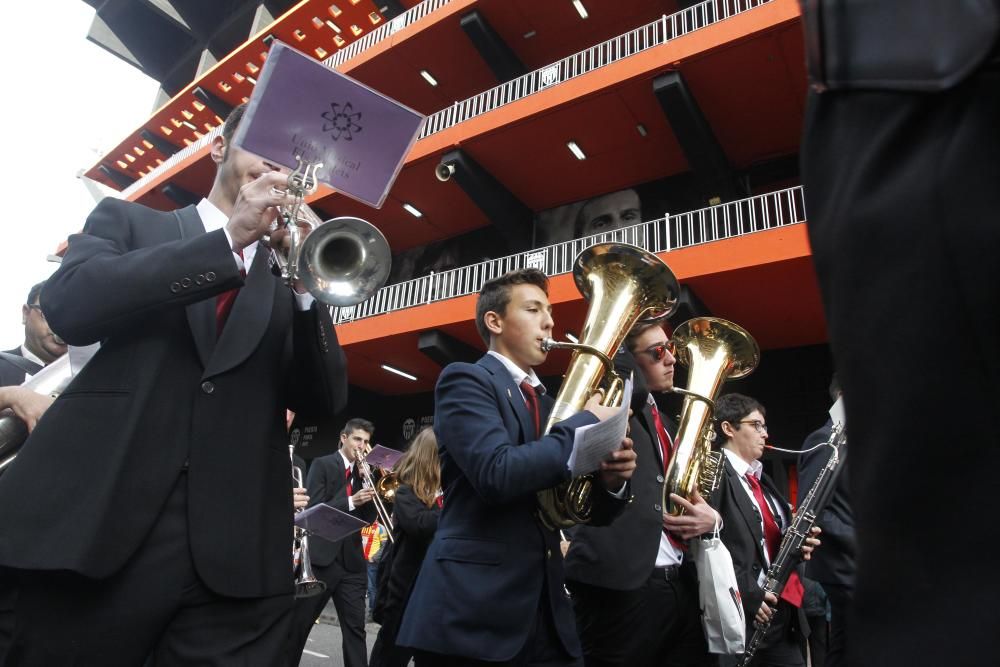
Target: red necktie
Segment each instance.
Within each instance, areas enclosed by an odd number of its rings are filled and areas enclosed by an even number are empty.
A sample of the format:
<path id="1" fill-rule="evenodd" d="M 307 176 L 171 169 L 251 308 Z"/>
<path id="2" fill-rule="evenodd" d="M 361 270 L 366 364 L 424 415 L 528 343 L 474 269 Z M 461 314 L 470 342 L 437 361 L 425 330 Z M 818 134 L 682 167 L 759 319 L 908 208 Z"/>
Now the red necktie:
<path id="1" fill-rule="evenodd" d="M 352 482 L 352 470 L 353 466 L 345 468 L 345 483 L 346 495 L 349 499 L 353 495 Z"/>
<path id="2" fill-rule="evenodd" d="M 760 482 L 753 473 L 749 472 L 745 474 L 760 508 L 764 527 L 765 542 L 770 562 L 774 560 L 781 542 L 781 533 L 770 507 L 765 499 Z M 804 590 L 797 573 L 793 571 L 790 576 L 780 597 L 797 607 L 801 606 Z"/>
<path id="3" fill-rule="evenodd" d="M 533 385 L 526 378 L 520 386 L 525 398 L 526 407 L 533 418 L 534 430 L 534 439 L 538 437 L 540 430 L 540 418 L 539 401 L 537 393 Z"/>
<path id="4" fill-rule="evenodd" d="M 217 337 L 221 334 L 234 302 L 238 294 L 239 288 L 234 288 L 217 296 L 216 310 L 217 322 Z M 242 248 L 237 253 L 242 260 L 244 257 Z M 241 274 L 245 279 L 246 275 L 245 268 L 241 268 Z"/>
<path id="5" fill-rule="evenodd" d="M 673 443 L 662 421 L 658 408 L 653 404 L 651 408 L 654 423 L 657 433 L 661 448 L 664 471 L 666 471 L 672 454 Z"/>

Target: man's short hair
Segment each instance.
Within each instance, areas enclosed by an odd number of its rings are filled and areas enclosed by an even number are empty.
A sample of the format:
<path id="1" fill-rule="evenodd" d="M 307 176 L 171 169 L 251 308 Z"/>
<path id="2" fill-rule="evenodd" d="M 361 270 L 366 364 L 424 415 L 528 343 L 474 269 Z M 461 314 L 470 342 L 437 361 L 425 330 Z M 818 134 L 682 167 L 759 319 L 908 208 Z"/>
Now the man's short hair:
<path id="1" fill-rule="evenodd" d="M 493 311 L 503 316 L 511 297 L 511 287 L 520 284 L 531 284 L 537 286 L 548 295 L 548 279 L 542 271 L 532 268 L 527 268 L 509 272 L 499 277 L 486 282 L 481 289 L 477 299 L 476 310 L 476 323 L 477 329 L 485 344 L 489 347 L 491 335 L 485 324 L 484 317 L 487 312 Z"/>
<path id="2" fill-rule="evenodd" d="M 634 353 L 636 352 L 635 347 L 637 339 L 647 331 L 655 327 L 663 329 L 663 322 L 640 322 L 631 328 L 624 341 L 624 345 L 630 352 Z"/>
<path id="3" fill-rule="evenodd" d="M 26 305 L 34 305 L 40 297 L 40 294 L 47 281 L 44 280 L 36 284 L 31 287 L 28 293 Z"/>
<path id="4" fill-rule="evenodd" d="M 222 134 L 225 145 L 225 150 L 227 151 L 243 117 L 247 107 L 247 103 L 242 103 L 233 109 L 227 117 L 224 123 Z"/>
<path id="5" fill-rule="evenodd" d="M 368 420 L 361 418 L 352 418 L 347 421 L 341 432 L 341 435 L 349 436 L 356 430 L 361 430 L 367 432 L 371 436 L 374 432 L 374 425 Z"/>
<path id="6" fill-rule="evenodd" d="M 732 393 L 723 395 L 715 401 L 714 422 L 718 445 L 723 444 L 727 439 L 721 428 L 722 422 L 729 422 L 736 431 L 742 426 L 738 423 L 757 409 L 762 416 L 766 415 L 765 407 L 753 398 L 739 393 Z"/>

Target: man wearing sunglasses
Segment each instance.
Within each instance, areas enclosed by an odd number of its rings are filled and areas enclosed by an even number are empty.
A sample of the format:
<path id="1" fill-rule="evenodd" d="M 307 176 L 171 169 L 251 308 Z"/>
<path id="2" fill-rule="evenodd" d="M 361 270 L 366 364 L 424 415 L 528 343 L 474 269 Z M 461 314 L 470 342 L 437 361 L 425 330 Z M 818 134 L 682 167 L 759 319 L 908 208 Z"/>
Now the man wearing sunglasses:
<path id="1" fill-rule="evenodd" d="M 671 342 L 660 324 L 638 324 L 627 336 L 624 350 L 615 357 L 617 371 L 625 376 L 634 371 L 634 388 L 631 405 L 630 431 L 637 457 L 637 466 L 632 479 L 633 501 L 609 527 L 578 526 L 573 529 L 566 561 L 567 585 L 570 589 L 587 667 L 619 665 L 715 665 L 715 658 L 708 653 L 700 619 L 697 578 L 693 562 L 686 559 L 686 540 L 714 530 L 719 515 L 697 494 L 692 502 L 673 496 L 686 510 L 684 517 L 663 516 L 662 499 L 664 472 L 672 454 L 676 425 L 658 410 L 651 393 L 672 391 L 675 359 Z"/>

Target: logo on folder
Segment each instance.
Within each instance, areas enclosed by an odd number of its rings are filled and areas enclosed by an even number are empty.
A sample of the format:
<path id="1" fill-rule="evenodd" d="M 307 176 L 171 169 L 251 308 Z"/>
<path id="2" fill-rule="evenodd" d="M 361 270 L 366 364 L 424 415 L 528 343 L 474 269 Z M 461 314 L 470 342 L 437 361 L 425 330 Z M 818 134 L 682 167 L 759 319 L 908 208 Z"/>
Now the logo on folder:
<path id="1" fill-rule="evenodd" d="M 363 128 L 359 123 L 363 113 L 354 111 L 351 102 L 344 104 L 330 103 L 331 110 L 320 114 L 325 121 L 322 130 L 328 133 L 334 141 L 338 141 L 342 138 L 346 141 L 352 141 L 354 133 L 361 132 Z"/>

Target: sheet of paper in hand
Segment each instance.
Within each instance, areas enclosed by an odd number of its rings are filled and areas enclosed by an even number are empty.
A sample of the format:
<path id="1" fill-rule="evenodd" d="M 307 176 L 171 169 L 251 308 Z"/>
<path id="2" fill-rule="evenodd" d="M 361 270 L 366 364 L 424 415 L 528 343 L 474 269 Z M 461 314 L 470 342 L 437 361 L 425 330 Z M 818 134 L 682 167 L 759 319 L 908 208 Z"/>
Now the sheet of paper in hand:
<path id="1" fill-rule="evenodd" d="M 381 207 L 425 120 L 423 115 L 278 41 L 274 41 L 233 141 L 235 145 L 272 162 L 294 169 L 298 163 L 297 156 L 310 163 L 322 163 L 315 173 L 318 180 L 344 194 L 377 208 Z"/>
<path id="2" fill-rule="evenodd" d="M 331 541 L 338 541 L 360 530 L 369 524 L 349 514 L 324 503 L 321 503 L 295 514 L 294 521 L 295 525 L 308 531 L 311 535 L 315 535 Z"/>
<path id="3" fill-rule="evenodd" d="M 365 458 L 369 465 L 387 469 L 391 469 L 399 460 L 403 456 L 403 452 L 379 445 L 376 445 Z"/>

